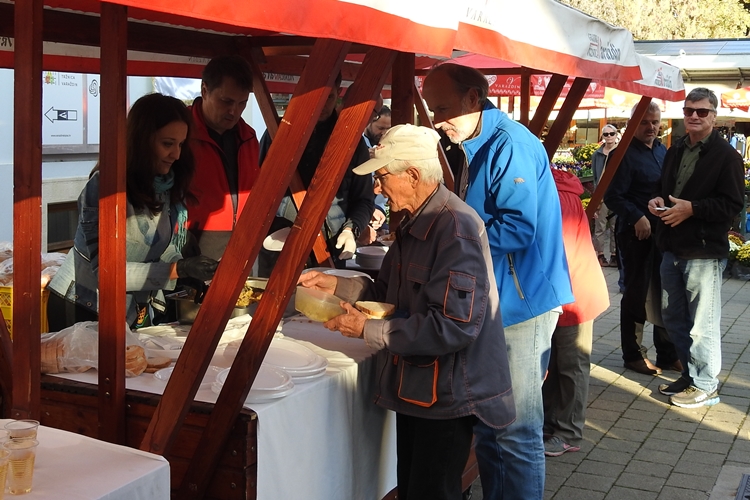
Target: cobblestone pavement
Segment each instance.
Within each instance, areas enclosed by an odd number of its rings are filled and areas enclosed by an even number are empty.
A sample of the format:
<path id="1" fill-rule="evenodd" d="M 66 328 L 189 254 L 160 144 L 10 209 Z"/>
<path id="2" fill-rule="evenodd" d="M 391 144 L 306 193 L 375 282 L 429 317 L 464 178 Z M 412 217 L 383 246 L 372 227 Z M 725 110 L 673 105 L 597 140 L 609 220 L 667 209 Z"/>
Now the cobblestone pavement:
<path id="1" fill-rule="evenodd" d="M 545 500 L 734 500 L 743 473 L 750 474 L 750 421 L 747 417 L 750 401 L 750 282 L 731 279 L 725 280 L 722 287 L 722 367 L 719 391 L 722 402 L 710 408 L 683 409 L 669 405 L 668 398 L 658 392 L 658 384 L 674 381 L 680 374 L 667 371 L 656 377 L 642 375 L 622 368 L 619 327 L 620 299 L 617 268 L 604 268 L 610 294 L 611 306 L 594 324 L 594 340 L 589 398 L 583 444 L 580 451 L 547 459 Z M 478 480 L 473 486 L 473 500 L 483 500 Z M 645 344 L 652 348 L 651 328 L 647 325 Z M 653 361 L 655 352 L 651 348 L 649 353 Z"/>

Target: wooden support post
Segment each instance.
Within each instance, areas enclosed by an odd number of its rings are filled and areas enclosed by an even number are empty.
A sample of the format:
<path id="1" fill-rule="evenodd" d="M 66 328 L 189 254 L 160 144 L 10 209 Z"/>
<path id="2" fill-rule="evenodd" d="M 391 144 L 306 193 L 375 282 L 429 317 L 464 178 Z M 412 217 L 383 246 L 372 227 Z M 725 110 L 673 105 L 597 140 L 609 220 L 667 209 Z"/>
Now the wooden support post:
<path id="1" fill-rule="evenodd" d="M 413 91 L 415 98 L 415 104 L 420 121 L 424 126 L 428 126 L 434 129 L 434 125 L 429 115 L 429 113 L 421 94 L 415 82 Z M 453 173 L 449 164 L 444 149 L 441 144 L 438 148 L 438 155 L 441 165 L 443 173 L 445 186 L 451 191 L 454 191 L 454 180 Z"/>
<path id="2" fill-rule="evenodd" d="M 391 83 L 391 107 L 392 114 L 391 118 L 392 126 L 414 122 L 414 109 L 415 97 L 413 93 L 413 89 L 415 84 L 415 55 L 412 53 L 405 53 L 399 52 L 393 65 Z"/>
<path id="3" fill-rule="evenodd" d="M 40 285 L 41 263 L 41 187 L 42 171 L 41 160 L 42 138 L 42 44 L 43 0 L 17 0 L 15 4 L 14 111 L 14 157 L 13 180 L 14 193 L 13 226 L 14 260 L 13 287 L 13 318 L 12 327 L 14 338 L 12 418 L 39 418 L 40 406 L 40 360 L 41 356 L 40 337 L 41 320 L 40 316 L 41 300 Z"/>
<path id="4" fill-rule="evenodd" d="M 127 312 L 125 306 L 126 223 L 127 211 L 126 178 L 127 26 L 127 7 L 108 3 L 101 3 L 101 66 L 100 165 L 99 240 L 99 360 L 98 376 L 99 396 L 99 439 L 117 443 L 124 443 L 126 434 L 125 413 L 125 320 Z"/>
<path id="5" fill-rule="evenodd" d="M 591 81 L 590 79 L 580 78 L 576 78 L 573 83 L 555 121 L 549 131 L 545 141 L 544 146 L 550 160 L 550 162 L 559 145 L 569 128 L 569 124 L 583 97 Z"/>
<path id="6" fill-rule="evenodd" d="M 528 126 L 531 133 L 538 137 L 540 137 L 559 96 L 562 91 L 567 80 L 567 76 L 557 74 L 553 74 L 551 78 L 536 110 L 533 118 Z"/>
<path id="7" fill-rule="evenodd" d="M 604 171 L 590 200 L 586 210 L 587 217 L 592 219 L 598 210 L 604 195 L 613 177 L 633 138 L 636 129 L 646 112 L 651 101 L 651 97 L 643 96 L 636 107 L 623 135 L 618 145 L 610 154 Z"/>
<path id="8" fill-rule="evenodd" d="M 319 115 L 341 65 L 349 49 L 349 43 L 330 39 L 319 39 L 314 46 L 309 63 L 303 74 L 279 128 L 276 138 L 269 150 L 264 165 L 236 225 L 204 301 L 141 444 L 141 449 L 163 455 L 169 451 L 198 389 L 242 288 L 274 217 L 278 206 L 315 125 L 310 117 Z M 263 299 L 273 301 L 282 310 L 281 301 L 289 298 L 273 296 L 266 291 Z M 187 489 L 198 488 L 192 481 L 187 481 Z M 218 405 L 216 411 L 233 411 L 229 409 L 222 410 Z"/>
<path id="9" fill-rule="evenodd" d="M 365 58 L 358 78 L 347 93 L 344 106 L 309 188 L 307 196 L 272 274 L 249 329 L 242 342 L 206 428 L 212 432 L 204 432 L 198 447 L 199 452 L 193 457 L 186 476 L 191 479 L 183 483 L 177 496 L 182 499 L 202 498 L 230 430 L 241 409 L 273 337 L 276 328 L 315 238 L 356 149 L 360 134 L 370 119 L 376 98 L 382 87 L 395 53 L 385 49 L 374 49 Z"/>
<path id="10" fill-rule="evenodd" d="M 520 93 L 521 91 L 520 102 L 521 100 L 520 118 L 519 122 L 528 127 L 530 112 L 530 105 L 531 87 L 530 78 L 531 74 L 527 68 L 522 68 L 521 75 L 521 86 Z"/>

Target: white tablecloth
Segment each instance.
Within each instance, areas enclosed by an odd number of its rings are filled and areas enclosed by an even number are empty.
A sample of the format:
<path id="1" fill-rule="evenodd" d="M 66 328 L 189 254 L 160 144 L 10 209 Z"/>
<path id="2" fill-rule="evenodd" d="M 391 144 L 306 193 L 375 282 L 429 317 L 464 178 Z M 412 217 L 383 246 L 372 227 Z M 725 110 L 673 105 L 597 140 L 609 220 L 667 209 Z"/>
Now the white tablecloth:
<path id="1" fill-rule="evenodd" d="M 296 499 L 317 500 L 378 500 L 396 486 L 395 415 L 379 408 L 372 402 L 374 389 L 374 353 L 362 340 L 346 338 L 337 332 L 331 332 L 301 316 L 286 319 L 282 329 L 283 335 L 298 340 L 318 354 L 327 358 L 329 363 L 325 376 L 305 384 L 296 384 L 293 394 L 270 403 L 246 405 L 258 414 L 258 500 Z M 125 380 L 127 388 L 161 395 L 166 384 L 149 374 Z M 97 372 L 91 370 L 81 374 L 57 374 L 62 378 L 97 384 Z M 215 402 L 218 396 L 209 389 L 200 389 L 196 395 L 196 401 Z M 223 356 L 221 346 L 210 364 L 226 368 L 230 362 Z"/>
<path id="2" fill-rule="evenodd" d="M 154 500 L 170 498 L 170 474 L 169 463 L 160 456 L 86 437 L 81 435 L 40 425 L 38 432 L 38 445 L 31 493 L 17 497 L 30 500 L 39 499 L 82 500 L 98 499 L 117 500 Z M 1 427 L 10 420 L 0 420 Z M 8 494 L 5 498 L 17 498 Z"/>

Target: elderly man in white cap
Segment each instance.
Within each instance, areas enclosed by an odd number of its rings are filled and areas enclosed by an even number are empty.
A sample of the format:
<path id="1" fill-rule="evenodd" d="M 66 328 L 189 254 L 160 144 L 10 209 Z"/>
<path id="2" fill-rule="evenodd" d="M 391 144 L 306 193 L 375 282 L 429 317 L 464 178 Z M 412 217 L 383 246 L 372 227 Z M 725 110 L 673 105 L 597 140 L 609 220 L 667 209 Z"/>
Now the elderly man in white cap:
<path id="1" fill-rule="evenodd" d="M 372 159 L 353 170 L 358 175 L 373 175 L 388 200 L 391 211 L 406 211 L 395 240 L 385 258 L 376 283 L 364 278 L 346 278 L 313 272 L 301 275 L 300 284 L 335 294 L 348 302 L 341 302 L 346 312 L 323 325 L 348 337 L 363 338 L 368 345 L 378 350 L 375 403 L 397 413 L 397 477 L 399 499 L 461 500 L 461 476 L 470 451 L 473 427 L 478 419 L 495 429 L 510 425 L 515 416 L 503 329 L 489 246 L 482 221 L 472 209 L 442 185 L 442 171 L 437 155 L 438 134 L 432 129 L 410 125 L 399 125 L 386 132 Z M 350 304 L 358 300 L 382 301 L 396 306 L 393 315 L 380 319 L 371 319 Z"/>

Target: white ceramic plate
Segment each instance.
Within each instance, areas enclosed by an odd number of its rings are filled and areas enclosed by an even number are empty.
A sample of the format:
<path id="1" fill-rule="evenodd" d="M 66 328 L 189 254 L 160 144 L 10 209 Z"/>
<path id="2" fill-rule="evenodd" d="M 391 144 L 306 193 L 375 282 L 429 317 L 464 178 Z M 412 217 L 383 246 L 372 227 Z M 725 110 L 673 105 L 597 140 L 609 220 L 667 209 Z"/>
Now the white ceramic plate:
<path id="1" fill-rule="evenodd" d="M 305 346 L 289 339 L 283 338 L 272 339 L 271 344 L 263 362 L 264 364 L 283 369 L 294 378 L 296 375 L 303 376 L 313 374 L 325 369 L 328 363 L 326 359 L 321 357 Z"/>
<path id="2" fill-rule="evenodd" d="M 292 378 L 287 372 L 282 369 L 262 364 L 250 391 L 267 391 L 272 392 L 285 390 L 293 386 Z M 216 377 L 217 384 L 223 385 L 229 372 L 230 368 L 226 368 L 218 373 Z"/>
<path id="3" fill-rule="evenodd" d="M 223 369 L 217 366 L 211 365 L 207 368 L 206 373 L 200 386 L 200 389 L 210 389 L 213 382 L 216 378 L 218 374 Z M 172 374 L 174 367 L 168 367 L 159 370 L 154 373 L 154 378 L 163 382 L 167 382 Z"/>
<path id="4" fill-rule="evenodd" d="M 276 231 L 268 236 L 264 239 L 263 246 L 266 250 L 279 252 L 281 251 L 288 236 L 292 228 L 283 228 L 277 231 Z"/>

